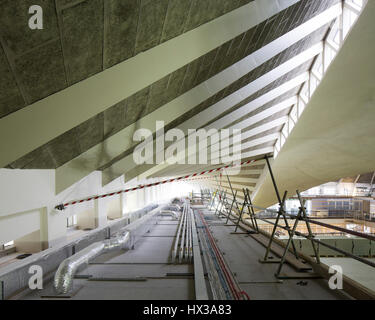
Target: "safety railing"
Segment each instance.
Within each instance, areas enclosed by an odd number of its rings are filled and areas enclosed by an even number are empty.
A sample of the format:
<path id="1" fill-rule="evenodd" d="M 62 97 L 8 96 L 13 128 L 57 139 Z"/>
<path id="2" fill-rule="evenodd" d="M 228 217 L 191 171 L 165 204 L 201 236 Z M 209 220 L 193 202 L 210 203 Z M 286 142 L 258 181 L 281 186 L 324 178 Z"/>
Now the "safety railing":
<path id="1" fill-rule="evenodd" d="M 272 182 L 279 204 L 278 210 L 264 208 L 253 204 L 249 195 L 248 189 L 243 188 L 244 197 L 244 201 L 237 200 L 237 191 L 235 192 L 232 187 L 228 176 L 229 187 L 232 193 L 232 198 L 225 196 L 220 197 L 214 214 L 227 214 L 227 218 L 226 223 L 228 223 L 229 217 L 235 213 L 235 233 L 242 222 L 245 223 L 255 232 L 259 232 L 259 227 L 256 221 L 262 221 L 267 224 L 272 225 L 272 229 L 263 262 L 267 262 L 268 260 L 271 247 L 276 237 L 278 229 L 286 230 L 287 240 L 275 277 L 279 277 L 288 252 L 292 252 L 298 260 L 301 253 L 298 252 L 294 243 L 295 237 L 301 237 L 310 241 L 313 250 L 316 263 L 320 265 L 320 256 L 316 246 L 323 246 L 344 256 L 348 257 L 372 267 L 375 267 L 375 262 L 371 261 L 360 256 L 339 248 L 317 238 L 312 231 L 311 225 L 315 225 L 336 231 L 343 235 L 349 235 L 368 240 L 375 241 L 374 235 L 345 228 L 320 221 L 308 217 L 305 206 L 305 200 L 303 200 L 298 190 L 296 192 L 300 205 L 297 214 L 291 214 L 285 211 L 285 202 L 287 198 L 286 190 L 281 198 L 276 182 L 268 157 L 265 158 Z M 272 213 L 273 222 L 254 213 L 255 210 L 260 210 L 264 212 Z M 298 231 L 297 228 L 300 221 L 306 224 L 307 234 Z M 244 208 L 248 208 L 247 218 L 243 219 Z M 225 191 L 219 189 L 213 194 L 225 194 Z M 231 206 L 227 207 L 228 201 L 231 201 Z M 279 224 L 281 219 L 284 224 Z M 245 222 L 250 219 L 250 223 Z"/>

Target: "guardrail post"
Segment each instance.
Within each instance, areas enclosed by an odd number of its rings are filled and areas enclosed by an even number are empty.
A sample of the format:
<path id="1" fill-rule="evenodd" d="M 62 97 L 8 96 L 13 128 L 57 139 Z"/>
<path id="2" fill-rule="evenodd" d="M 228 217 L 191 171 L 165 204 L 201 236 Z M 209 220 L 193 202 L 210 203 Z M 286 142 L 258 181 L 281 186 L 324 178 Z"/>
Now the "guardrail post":
<path id="1" fill-rule="evenodd" d="M 210 206 L 210 209 L 208 210 L 212 210 L 212 208 L 214 204 L 214 202 L 216 198 L 217 192 L 218 194 L 218 190 L 217 188 L 213 195 Z"/>
<path id="2" fill-rule="evenodd" d="M 285 191 L 283 198 L 280 204 L 279 209 L 277 213 L 276 221 L 275 221 L 271 235 L 267 248 L 266 247 L 266 252 L 263 260 L 260 260 L 260 262 L 265 263 L 269 262 L 268 261 L 268 257 L 274 238 L 278 224 L 281 215 L 282 206 L 283 208 L 284 204 L 287 195 L 287 191 Z M 274 263 L 279 261 L 272 260 L 271 263 Z"/>
<path id="3" fill-rule="evenodd" d="M 305 220 L 307 228 L 309 235 L 311 238 L 312 239 L 314 236 L 311 229 L 310 223 L 307 216 L 306 209 L 303 202 L 300 194 L 298 190 L 296 190 L 297 195 L 300 203 L 302 212 L 302 216 Z M 313 249 L 316 259 L 317 264 L 320 264 L 320 261 L 319 252 L 316 247 L 314 241 L 311 240 L 311 241 Z"/>
<path id="4" fill-rule="evenodd" d="M 304 205 L 304 203 L 302 203 L 295 220 L 293 227 L 290 233 L 290 236 L 286 245 L 277 270 L 275 274 L 275 277 L 279 277 L 282 267 L 285 261 L 286 255 L 288 251 L 292 240 L 294 235 L 299 221 L 301 217 L 302 212 L 302 208 Z"/>
<path id="5" fill-rule="evenodd" d="M 220 211 L 218 216 L 220 217 L 221 214 L 224 218 L 225 216 L 225 212 L 223 212 L 224 210 L 222 209 L 225 209 L 225 211 L 228 211 L 229 204 L 227 196 L 227 195 L 226 191 L 223 199 L 223 205 Z"/>
<path id="6" fill-rule="evenodd" d="M 244 207 L 245 209 L 246 201 L 246 196 L 243 202 L 243 204 L 240 211 L 238 219 L 236 225 L 234 232 L 236 233 L 239 226 L 239 224 L 242 218 Z"/>
<path id="7" fill-rule="evenodd" d="M 250 193 L 248 188 L 247 188 L 243 190 L 247 193 L 245 193 L 245 198 L 248 210 L 249 215 L 254 229 L 258 234 L 259 231 L 258 225 L 257 223 L 257 219 L 254 210 L 252 202 L 250 197 Z"/>
<path id="8" fill-rule="evenodd" d="M 226 223 L 227 225 L 229 220 L 233 207 L 233 206 L 236 201 L 236 199 L 237 191 L 236 191 L 233 196 L 233 199 L 231 204 L 230 209 L 227 215 Z"/>
<path id="9" fill-rule="evenodd" d="M 234 191 L 232 187 L 231 182 L 229 178 L 228 174 L 226 174 L 227 178 L 232 194 L 233 197 L 235 201 L 234 202 L 236 205 L 236 207 L 239 214 L 241 210 L 240 209 L 238 205 L 237 198 L 236 200 L 237 190 L 235 194 Z M 229 215 L 228 216 L 226 224 L 228 223 Z"/>
<path id="10" fill-rule="evenodd" d="M 285 204 L 287 192 L 284 193 L 284 196 L 282 200 L 277 186 L 269 160 L 267 156 L 265 156 L 265 158 L 269 171 L 274 188 L 277 198 L 279 202 L 279 209 L 278 216 L 282 215 L 289 237 L 291 232 L 290 227 L 285 214 Z M 298 259 L 297 251 L 294 243 L 293 238 L 291 243 L 293 248 L 294 256 Z M 272 237 L 271 240 L 273 240 Z M 268 257 L 268 252 L 267 255 Z"/>

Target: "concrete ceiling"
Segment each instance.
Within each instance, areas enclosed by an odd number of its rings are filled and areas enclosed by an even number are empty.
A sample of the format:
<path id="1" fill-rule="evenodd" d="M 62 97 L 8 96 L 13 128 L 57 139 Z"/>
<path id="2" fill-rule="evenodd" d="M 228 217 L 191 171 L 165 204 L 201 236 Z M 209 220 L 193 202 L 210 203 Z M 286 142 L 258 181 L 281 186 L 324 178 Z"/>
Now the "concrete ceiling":
<path id="1" fill-rule="evenodd" d="M 344 177 L 362 177 L 365 182 L 369 180 L 375 168 L 375 137 L 374 133 L 375 107 L 375 85 L 373 79 L 375 72 L 375 45 L 373 39 L 375 28 L 374 18 L 375 10 L 375 5 L 374 1 L 369 1 L 364 11 L 343 45 L 336 58 L 330 66 L 326 75 L 312 97 L 304 112 L 283 146 L 280 152 L 273 162 L 274 175 L 281 191 L 287 190 L 290 196 L 295 195 L 297 188 L 301 191 L 331 181 L 337 181 Z M 254 196 L 253 202 L 258 206 L 267 207 L 277 202 L 274 192 L 269 192 L 272 188 L 270 176 L 267 174 Z"/>
<path id="2" fill-rule="evenodd" d="M 199 26 L 253 0 L 211 0 L 207 1 L 187 0 L 170 1 L 166 0 L 83 0 L 79 1 L 67 0 L 31 0 L 19 1 L 5 0 L 0 3 L 0 24 L 2 43 L 1 54 L 2 58 L 1 71 L 7 74 L 9 79 L 0 94 L 0 117 L 5 116 L 47 96 L 85 79 L 129 58 Z M 28 8 L 32 5 L 41 5 L 44 11 L 44 29 L 36 32 L 29 29 L 25 21 L 29 20 Z"/>
<path id="3" fill-rule="evenodd" d="M 119 163 L 130 157 L 136 144 L 131 142 L 116 143 L 116 152 L 108 152 L 109 140 L 124 131 L 130 141 L 133 131 L 147 119 L 158 120 L 157 111 L 164 110 L 179 99 L 186 103 L 185 95 L 192 94 L 201 86 L 229 70 L 238 68 L 237 64 L 249 57 L 254 61 L 256 55 L 261 49 L 271 45 L 317 16 L 341 1 L 337 0 L 281 0 L 276 3 L 272 1 L 228 0 L 160 0 L 156 1 L 110 0 L 89 0 L 25 1 L 19 2 L 10 0 L 0 2 L 0 71 L 3 76 L 0 86 L 0 126 L 4 131 L 1 135 L 4 159 L 2 167 L 28 169 L 57 169 L 61 176 L 69 177 L 66 170 L 73 168 L 82 173 L 74 172 L 75 178 L 62 182 L 57 191 L 62 190 L 94 170 L 103 170 L 105 184 L 125 173 L 129 179 L 154 168 L 147 166 L 126 171 Z M 234 36 L 205 52 L 199 42 L 194 52 L 202 53 L 190 61 L 186 56 L 186 62 L 157 76 L 141 71 L 145 86 L 140 85 L 136 90 L 117 103 L 100 106 L 100 112 L 89 111 L 85 116 L 77 111 L 78 125 L 71 125 L 67 118 L 75 116 L 69 101 L 74 101 L 78 88 L 90 89 L 90 85 L 102 77 L 108 77 L 133 62 L 144 61 L 151 65 L 158 62 L 151 59 L 153 51 L 178 41 L 189 44 L 186 38 L 207 31 L 211 27 L 240 16 L 242 12 L 259 18 L 264 15 L 263 20 L 240 31 Z M 232 96 L 323 40 L 332 21 L 332 17 L 318 28 L 309 30 L 302 36 L 269 58 L 242 75 L 197 103 L 192 103 L 171 119 L 167 124 L 166 129 L 180 126 L 202 112 Z M 312 57 L 235 103 L 213 117 L 204 118 L 198 127 L 209 126 L 279 87 L 309 70 L 313 61 Z M 258 120 L 248 124 L 244 129 L 248 132 L 282 118 L 291 111 L 287 108 L 263 118 L 255 117 L 262 112 L 299 93 L 300 86 L 296 86 L 228 124 L 234 127 L 253 117 Z M 50 119 L 43 118 L 32 124 L 29 137 L 26 133 L 27 122 L 17 123 L 17 119 L 29 119 L 39 109 L 56 106 L 60 97 L 65 97 L 67 114 L 64 119 L 64 110 L 59 110 L 59 116 L 47 127 L 43 127 Z M 45 24 L 42 31 L 31 31 L 23 21 L 28 19 L 28 6 L 38 4 L 44 8 Z M 162 170 L 157 168 L 149 175 L 155 177 L 193 171 L 199 167 L 185 167 L 171 166 Z M 272 140 L 243 149 L 245 155 L 262 156 L 256 150 L 267 150 L 276 143 Z M 276 125 L 250 137 L 243 142 L 249 142 L 280 131 L 283 125 Z M 112 88 L 101 87 L 100 91 L 92 89 L 93 95 L 108 94 Z M 20 128 L 9 139 L 4 128 L 9 131 L 16 126 Z M 134 74 L 122 75 L 130 87 Z M 236 26 L 227 25 L 227 30 L 234 30 Z M 221 35 L 214 35 L 210 30 L 212 38 L 219 39 Z M 173 54 L 170 50 L 170 56 L 163 57 L 172 60 Z M 80 97 L 74 102 L 80 107 Z M 20 129 L 25 124 L 25 133 Z M 275 12 L 267 18 L 268 12 Z"/>

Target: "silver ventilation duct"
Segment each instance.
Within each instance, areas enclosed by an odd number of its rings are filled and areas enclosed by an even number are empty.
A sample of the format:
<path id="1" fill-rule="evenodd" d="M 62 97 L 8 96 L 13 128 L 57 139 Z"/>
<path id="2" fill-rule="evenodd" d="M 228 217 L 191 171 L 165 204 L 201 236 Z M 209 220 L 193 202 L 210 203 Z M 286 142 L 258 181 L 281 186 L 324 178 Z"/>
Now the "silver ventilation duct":
<path id="1" fill-rule="evenodd" d="M 60 294 L 66 294 L 72 289 L 74 276 L 79 267 L 84 264 L 87 264 L 89 260 L 98 256 L 99 255 L 113 251 L 122 249 L 129 248 L 131 244 L 129 245 L 131 237 L 129 231 L 122 231 L 117 237 L 110 239 L 94 243 L 70 257 L 64 260 L 59 266 L 54 278 L 54 287 L 56 291 Z"/>
<path id="2" fill-rule="evenodd" d="M 178 215 L 177 211 L 167 210 L 161 210 L 160 215 L 164 216 L 165 215 L 171 215 L 174 219 L 178 219 L 179 217 L 179 213 Z"/>
<path id="3" fill-rule="evenodd" d="M 57 293 L 62 294 L 66 294 L 72 289 L 74 276 L 80 266 L 87 264 L 89 260 L 101 255 L 115 250 L 128 249 L 133 248 L 136 242 L 150 229 L 152 225 L 156 223 L 157 214 L 163 211 L 172 209 L 173 214 L 177 215 L 176 209 L 179 209 L 172 205 L 173 206 L 164 206 L 156 211 L 152 211 L 137 220 L 119 231 L 117 236 L 113 238 L 93 243 L 65 260 L 60 264 L 54 278 L 54 287 Z"/>
<path id="4" fill-rule="evenodd" d="M 168 205 L 162 208 L 165 210 L 177 211 L 181 211 L 181 206 L 180 206 L 176 204 L 172 204 Z"/>

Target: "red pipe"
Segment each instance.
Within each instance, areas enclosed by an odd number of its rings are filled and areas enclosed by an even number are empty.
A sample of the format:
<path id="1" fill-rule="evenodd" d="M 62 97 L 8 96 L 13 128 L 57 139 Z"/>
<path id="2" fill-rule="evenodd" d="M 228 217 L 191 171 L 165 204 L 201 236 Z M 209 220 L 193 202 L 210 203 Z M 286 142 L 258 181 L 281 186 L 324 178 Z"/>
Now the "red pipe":
<path id="1" fill-rule="evenodd" d="M 235 284 L 234 284 L 229 272 L 226 267 L 224 260 L 223 260 L 214 240 L 208 228 L 208 226 L 205 220 L 200 211 L 198 211 L 201 218 L 203 224 L 204 224 L 208 234 L 210 242 L 216 253 L 216 255 L 227 279 L 230 286 L 232 292 L 238 301 L 240 299 L 241 295 L 245 295 L 250 301 L 250 299 L 246 292 L 242 291 L 241 292 L 237 291 Z"/>

